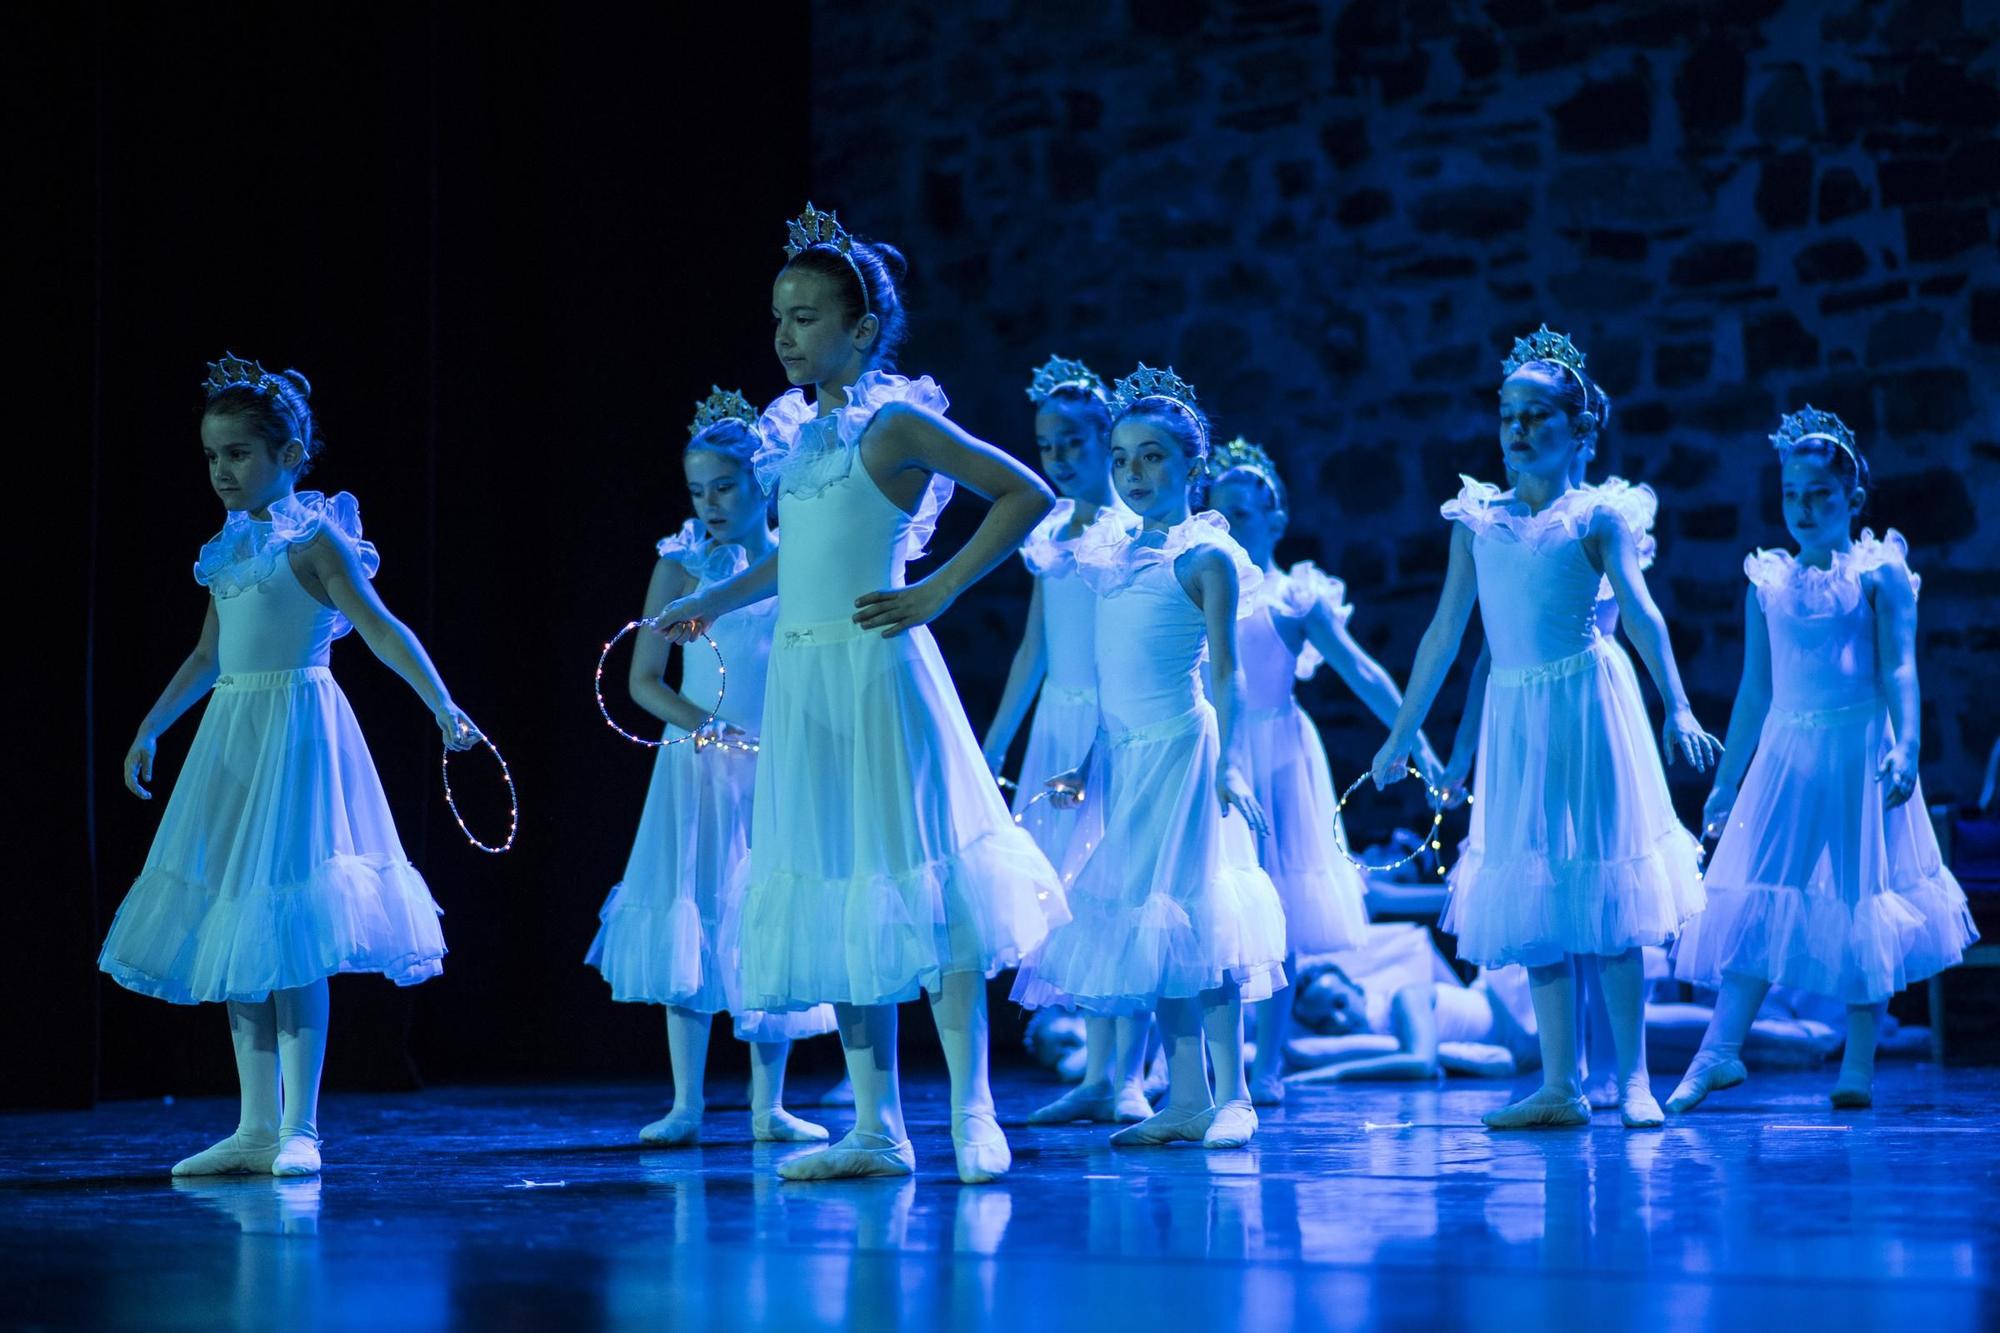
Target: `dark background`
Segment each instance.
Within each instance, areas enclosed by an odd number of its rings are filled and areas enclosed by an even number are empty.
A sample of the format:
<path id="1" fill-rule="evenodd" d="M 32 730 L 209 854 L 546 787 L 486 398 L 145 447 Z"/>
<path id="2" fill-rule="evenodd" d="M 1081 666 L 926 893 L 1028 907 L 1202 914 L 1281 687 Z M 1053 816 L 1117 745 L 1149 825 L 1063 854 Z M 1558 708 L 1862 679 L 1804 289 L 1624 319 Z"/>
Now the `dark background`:
<path id="1" fill-rule="evenodd" d="M 1843 412 L 1882 479 L 1873 521 L 1908 533 L 1924 577 L 1925 776 L 1933 799 L 1969 798 L 2000 714 L 1989 687 L 2000 548 L 1983 516 L 2000 483 L 2000 162 L 1993 6 L 1920 0 L 1714 4 L 1570 0 L 976 6 L 783 4 L 675 14 L 571 6 L 526 20 L 446 8 L 28 6 L 3 20 L 12 194 L 30 237 L 14 247 L 17 321 L 40 346 L 14 363 L 33 498 L 23 503 L 18 613 L 44 647 L 18 649 L 8 817 L 16 966 L 6 974 L 4 1105 L 230 1088 L 221 1013 L 129 996 L 94 973 L 95 951 L 159 817 L 121 790 L 117 767 L 133 727 L 193 640 L 203 605 L 188 565 L 220 520 L 197 456 L 197 381 L 222 349 L 307 371 L 330 450 L 308 485 L 355 492 L 384 561 L 377 587 L 427 644 L 458 699 L 507 749 L 524 801 L 521 846 L 504 859 L 469 851 L 441 805 L 431 723 L 405 687 L 349 639 L 335 666 L 370 738 L 406 842 L 446 910 L 447 975 L 407 993 L 367 977 L 339 983 L 330 1084 L 663 1073 L 659 1012 L 614 1004 L 580 959 L 629 846 L 651 757 L 604 731 L 586 689 L 598 645 L 636 610 L 655 540 L 684 517 L 677 458 L 691 404 L 716 381 L 764 401 L 784 387 L 768 350 L 765 299 L 786 220 L 809 198 L 911 255 L 914 334 L 904 366 L 938 376 L 970 429 L 1028 455 L 1027 370 L 1052 351 L 1089 358 L 1107 374 L 1170 361 L 1200 387 L 1221 428 L 1268 442 L 1294 490 L 1290 557 L 1310 556 L 1349 581 L 1357 634 L 1401 678 L 1431 605 L 1445 542 L 1434 512 L 1462 472 L 1492 474 L 1491 391 L 1508 339 L 1544 320 L 1575 333 L 1619 407 L 1600 465 L 1661 490 L 1660 598 L 1704 722 L 1721 732 L 1740 659 L 1741 555 L 1783 540 L 1765 434 L 1805 400 Z M 937 629 L 977 727 L 991 713 L 1027 587 L 1011 565 L 965 598 Z M 1343 782 L 1374 750 L 1376 726 L 1326 673 L 1305 689 Z M 164 738 L 155 795 L 165 797 L 194 719 Z M 469 759 L 455 773 L 483 829 L 488 775 Z M 1444 745 L 1461 696 L 1448 684 L 1431 731 Z M 979 516 L 962 501 L 938 542 L 946 550 Z M 1705 784 L 1677 777 L 1675 798 L 1692 820 Z M 1358 818 L 1362 833 L 1400 813 L 1388 800 Z"/>

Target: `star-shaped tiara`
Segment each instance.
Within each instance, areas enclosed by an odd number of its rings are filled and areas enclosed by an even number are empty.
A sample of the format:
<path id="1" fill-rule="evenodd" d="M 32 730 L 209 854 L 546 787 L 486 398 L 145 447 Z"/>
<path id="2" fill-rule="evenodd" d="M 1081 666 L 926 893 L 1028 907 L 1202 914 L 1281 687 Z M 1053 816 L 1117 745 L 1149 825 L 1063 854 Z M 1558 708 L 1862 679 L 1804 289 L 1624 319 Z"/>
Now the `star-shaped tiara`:
<path id="1" fill-rule="evenodd" d="M 734 420 L 755 431 L 758 413 L 743 394 L 736 390 L 723 390 L 718 386 L 712 386 L 711 393 L 697 404 L 693 418 L 689 426 L 689 438 L 693 439 L 721 422 Z"/>
<path id="2" fill-rule="evenodd" d="M 1050 359 L 1035 371 L 1030 385 L 1026 391 L 1029 398 L 1037 404 L 1046 403 L 1059 389 L 1076 388 L 1100 397 L 1107 393 L 1103 380 L 1083 362 L 1052 355 Z"/>

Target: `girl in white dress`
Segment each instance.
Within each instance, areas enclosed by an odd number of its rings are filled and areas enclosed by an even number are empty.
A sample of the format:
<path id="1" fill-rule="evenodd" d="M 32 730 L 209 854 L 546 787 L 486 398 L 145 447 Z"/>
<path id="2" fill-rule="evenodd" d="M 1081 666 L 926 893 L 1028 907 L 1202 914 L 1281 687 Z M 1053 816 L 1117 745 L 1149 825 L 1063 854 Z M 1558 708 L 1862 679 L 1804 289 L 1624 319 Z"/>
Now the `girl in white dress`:
<path id="1" fill-rule="evenodd" d="M 1287 974 L 1295 974 L 1296 956 L 1357 948 L 1367 930 L 1366 879 L 1345 853 L 1335 787 L 1318 729 L 1294 697 L 1295 685 L 1327 662 L 1385 726 L 1393 723 L 1403 695 L 1391 676 L 1347 632 L 1351 610 L 1343 584 L 1306 560 L 1283 572 L 1275 566 L 1274 549 L 1288 522 L 1286 490 L 1267 451 L 1239 437 L 1217 449 L 1210 502 L 1263 577 L 1245 599 L 1250 611 L 1237 625 L 1246 705 L 1238 724 L 1248 760 L 1247 774 L 1272 830 L 1258 845 L 1261 862 L 1277 888 L 1286 915 Z M 1258 1009 L 1256 1062 L 1249 1084 L 1254 1104 L 1282 1104 L 1285 1004 L 1270 1003 Z M 1442 768 L 1426 739 L 1418 739 L 1418 764 L 1434 778 Z"/>
<path id="2" fill-rule="evenodd" d="M 640 1141 L 656 1146 L 685 1146 L 698 1142 L 704 1110 L 704 1070 L 714 1014 L 732 1012 L 737 1036 L 751 1045 L 751 1121 L 757 1141 L 812 1142 L 828 1138 L 825 1129 L 789 1115 L 781 1104 L 790 1040 L 833 1030 L 831 1011 L 823 1007 L 794 1013 L 764 1014 L 741 1007 L 730 932 L 738 922 L 742 883 L 736 872 L 747 856 L 756 757 L 748 724 L 760 719 L 776 600 L 767 599 L 718 618 L 709 628 L 727 670 L 723 718 L 708 718 L 724 679 L 707 645 L 695 644 L 683 655 L 681 688 L 676 692 L 664 682 L 669 647 L 659 635 L 642 635 L 635 648 L 628 684 L 632 699 L 688 742 L 660 746 L 625 876 L 606 899 L 586 962 L 603 973 L 615 1000 L 665 1005 L 675 1102 L 667 1115 L 640 1130 Z M 741 394 L 717 389 L 697 409 L 683 463 L 690 498 L 698 515 L 661 543 L 646 595 L 646 615 L 655 615 L 670 602 L 740 572 L 776 548 L 766 500 L 753 472 L 756 412 Z"/>
<path id="3" fill-rule="evenodd" d="M 1665 1120 L 1645 1076 L 1642 945 L 1666 943 L 1702 905 L 1698 841 L 1676 821 L 1632 666 L 1619 646 L 1600 634 L 1595 606 L 1600 579 L 1609 575 L 1628 635 L 1667 704 L 1666 752 L 1704 769 L 1720 751 L 1686 703 L 1665 626 L 1638 565 L 1644 516 L 1632 493 L 1573 486 L 1573 458 L 1601 426 L 1606 404 L 1570 340 L 1545 329 L 1515 343 L 1500 394 L 1501 445 L 1517 484 L 1510 492 L 1470 480 L 1441 513 L 1454 522 L 1448 568 L 1438 610 L 1420 645 L 1403 708 L 1372 769 L 1379 785 L 1402 776 L 1419 725 L 1437 694 L 1476 597 L 1494 661 L 1485 696 L 1471 832 L 1453 874 L 1444 928 L 1457 934 L 1459 956 L 1481 965 L 1528 964 L 1543 1063 L 1543 1088 L 1484 1119 L 1495 1129 L 1582 1126 L 1590 1119 L 1577 1077 L 1574 957 L 1597 955 L 1617 1051 L 1623 1122 L 1631 1128 L 1656 1128 Z"/>
<path id="4" fill-rule="evenodd" d="M 172 1168 L 179 1176 L 244 1173 L 310 1176 L 321 1169 L 316 1108 L 326 1045 L 329 975 L 376 971 L 405 986 L 441 973 L 440 910 L 403 850 L 364 738 L 327 665 L 331 643 L 351 629 L 424 700 L 451 749 L 471 747 L 480 733 L 457 707 L 417 638 L 388 611 L 370 583 L 380 563 L 351 495 L 294 491 L 320 447 L 305 376 L 226 356 L 210 368 L 200 432 L 211 484 L 228 513 L 222 530 L 203 547 L 193 572 L 210 596 L 198 642 L 143 721 L 123 763 L 127 788 L 146 800 L 159 736 L 206 693 L 211 695 L 145 864 L 111 924 L 98 964 L 122 986 L 176 1003 L 222 1002 L 227 1006 L 242 1097 L 236 1132 Z"/>
<path id="5" fill-rule="evenodd" d="M 777 591 L 779 607 L 768 672 L 741 938 L 744 1005 L 777 1013 L 833 1002 L 855 1094 L 856 1129 L 832 1147 L 782 1164 L 786 1179 L 908 1174 L 915 1170 L 896 1075 L 897 1004 L 928 992 L 952 1079 L 952 1135 L 960 1178 L 972 1184 L 1004 1176 L 1012 1159 L 994 1113 L 988 1080 L 985 978 L 1019 962 L 1067 912 L 1055 871 L 1001 801 L 927 624 L 1010 553 L 1048 512 L 1054 499 L 1029 471 L 945 419 L 946 398 L 928 378 L 908 380 L 887 370 L 905 323 L 898 288 L 906 266 L 893 247 L 859 240 L 812 207 L 790 226 L 789 261 L 774 284 L 775 349 L 795 389 L 771 405 L 761 420 L 757 475 L 776 494 L 783 545 L 739 574 L 672 603 L 660 619 L 674 636 Z M 993 501 L 971 540 L 931 574 L 906 586 L 904 564 L 921 552 L 956 481 Z"/>
<path id="6" fill-rule="evenodd" d="M 1068 881 L 1074 921 L 1058 928 L 1020 971 L 1013 996 L 1026 1006 L 1071 1008 L 1100 1016 L 1155 1011 L 1169 1064 L 1168 1104 L 1159 1113 L 1112 1136 L 1114 1146 L 1152 1146 L 1187 1140 L 1215 1148 L 1244 1146 L 1258 1127 L 1242 1068 L 1241 1006 L 1284 987 L 1284 913 L 1269 877 L 1257 863 L 1255 839 L 1269 830 L 1245 770 L 1236 625 L 1260 576 L 1219 515 L 1189 512 L 1209 456 L 1208 424 L 1185 381 L 1142 365 L 1117 386 L 1112 472 L 1121 497 L 1144 524 L 1136 534 L 1097 524 L 1080 541 L 1075 558 L 1080 575 L 1099 597 L 1094 629 L 1102 729 L 1082 766 L 1048 780 L 1063 802 L 1093 813 L 1092 844 Z M 1204 1060 L 1204 1036 L 1215 1058 L 1213 1097 Z"/>
<path id="7" fill-rule="evenodd" d="M 1131 531 L 1138 521 L 1117 497 L 1110 477 L 1110 399 L 1102 380 L 1083 363 L 1054 356 L 1036 371 L 1027 392 L 1034 404 L 1037 445 L 1045 472 L 1062 497 L 1024 543 L 1021 556 L 1035 578 L 1027 622 L 983 749 L 990 767 L 998 775 L 1030 703 L 1036 710 L 1020 772 L 1033 779 L 1016 788 L 1014 813 L 1056 867 L 1063 867 L 1080 818 L 1034 797 L 1041 777 L 1075 768 L 1088 752 L 1099 726 L 1093 632 L 1096 596 L 1076 572 L 1075 547 L 1092 527 L 1103 522 Z M 1150 1015 L 1086 1018 L 1086 1065 L 1080 1084 L 1028 1116 L 1028 1123 L 1137 1122 L 1153 1114 L 1142 1084 Z"/>
<path id="8" fill-rule="evenodd" d="M 1918 781 L 1920 701 L 1915 652 L 1918 581 L 1898 532 L 1850 534 L 1867 495 L 1868 471 L 1851 432 L 1838 417 L 1809 407 L 1785 417 L 1773 440 L 1782 459 L 1782 512 L 1799 552 L 1757 551 L 1745 559 L 1745 662 L 1729 733 L 1729 748 L 1704 811 L 1704 826 L 1721 837 L 1705 877 L 1709 907 L 1682 935 L 1674 966 L 1681 978 L 1720 989 L 1702 1044 L 1667 1109 L 1690 1111 L 1710 1093 L 1745 1081 L 1740 1049 L 1772 983 L 1839 999 L 1847 1005 L 1848 1029 L 1841 1070 L 1830 1100 L 1838 1107 L 1869 1106 L 1880 1006 L 1900 989 L 1957 963 L 1976 935 L 1961 887 L 1942 862 Z"/>

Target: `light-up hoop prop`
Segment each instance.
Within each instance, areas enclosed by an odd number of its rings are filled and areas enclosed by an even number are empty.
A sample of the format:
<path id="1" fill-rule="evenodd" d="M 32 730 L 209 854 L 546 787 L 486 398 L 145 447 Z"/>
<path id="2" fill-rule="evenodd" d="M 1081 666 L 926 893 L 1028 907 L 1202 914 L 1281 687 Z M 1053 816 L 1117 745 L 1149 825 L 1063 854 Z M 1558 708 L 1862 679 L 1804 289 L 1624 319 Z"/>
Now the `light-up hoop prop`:
<path id="1" fill-rule="evenodd" d="M 1365 872 L 1382 873 L 1392 871 L 1415 860 L 1427 851 L 1442 851 L 1441 830 L 1445 792 L 1434 786 L 1414 764 L 1406 764 L 1405 773 L 1420 780 L 1425 788 L 1427 801 L 1433 813 L 1432 827 L 1413 850 L 1401 857 L 1385 864 L 1372 864 L 1361 860 L 1348 851 L 1342 839 L 1341 854 L 1352 864 Z M 1372 772 L 1365 772 L 1341 793 L 1336 806 L 1336 819 L 1340 816 L 1351 796 L 1371 779 Z M 1447 872 L 1440 861 L 1437 872 L 1441 876 Z"/>
<path id="2" fill-rule="evenodd" d="M 491 854 L 501 854 L 509 851 L 515 842 L 518 831 L 519 819 L 518 797 L 508 764 L 498 748 L 482 733 L 477 733 L 477 741 L 491 752 L 498 765 L 509 794 L 509 828 L 504 841 L 498 845 L 487 844 L 473 834 L 457 806 L 451 784 L 450 763 L 454 751 L 448 746 L 444 748 L 441 759 L 441 773 L 446 803 L 462 833 L 473 848 Z"/>
<path id="3" fill-rule="evenodd" d="M 615 646 L 636 629 L 655 626 L 657 622 L 651 619 L 639 619 L 627 623 L 604 644 L 594 675 L 594 687 L 597 706 L 607 726 L 626 740 L 648 748 L 658 748 L 691 742 L 699 749 L 714 747 L 754 754 L 761 748 L 757 743 L 701 735 L 707 728 L 718 722 L 727 689 L 726 665 L 717 641 L 704 631 L 699 636 L 715 655 L 718 673 L 718 692 L 713 706 L 700 726 L 684 735 L 660 739 L 643 737 L 623 728 L 611 715 L 603 691 L 602 681 L 605 665 Z"/>

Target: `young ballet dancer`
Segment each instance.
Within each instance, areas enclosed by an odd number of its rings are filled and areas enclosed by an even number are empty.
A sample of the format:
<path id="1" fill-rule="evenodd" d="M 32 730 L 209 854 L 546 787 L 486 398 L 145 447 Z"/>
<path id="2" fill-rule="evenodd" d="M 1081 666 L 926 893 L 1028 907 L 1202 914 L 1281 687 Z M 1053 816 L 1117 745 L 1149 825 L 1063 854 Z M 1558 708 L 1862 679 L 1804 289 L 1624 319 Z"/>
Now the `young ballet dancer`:
<path id="1" fill-rule="evenodd" d="M 1013 997 L 1031 1008 L 1055 1006 L 1108 1017 L 1152 1010 L 1157 1016 L 1170 1070 L 1167 1105 L 1156 1114 L 1111 1136 L 1117 1147 L 1189 1141 L 1216 1148 L 1246 1145 L 1258 1128 L 1242 1062 L 1241 1006 L 1284 987 L 1285 921 L 1275 889 L 1257 861 L 1254 839 L 1269 833 L 1265 815 L 1244 772 L 1236 624 L 1259 573 L 1216 514 L 1190 512 L 1210 457 L 1209 426 L 1184 380 L 1143 366 L 1117 385 L 1111 461 L 1118 494 L 1143 523 L 1136 534 L 1103 523 L 1090 528 L 1075 550 L 1078 572 L 1099 598 L 1094 625 L 1101 725 L 1083 765 L 1048 781 L 1063 802 L 1095 808 L 1102 834 L 1069 883 L 1072 923 L 1057 927 L 1018 973 Z M 1204 1056 L 1204 1036 L 1215 1061 L 1213 1097 Z"/>
<path id="2" fill-rule="evenodd" d="M 1645 1075 L 1642 946 L 1668 942 L 1702 905 L 1698 841 L 1676 821 L 1630 661 L 1598 628 L 1594 607 L 1601 577 L 1609 575 L 1627 632 L 1666 703 L 1665 750 L 1704 770 L 1720 750 L 1689 708 L 1662 619 L 1638 566 L 1643 517 L 1633 493 L 1573 486 L 1574 455 L 1595 437 L 1609 406 L 1571 341 L 1544 328 L 1513 345 L 1500 394 L 1500 444 L 1517 483 L 1511 492 L 1470 480 L 1440 511 L 1454 526 L 1440 606 L 1419 647 L 1402 710 L 1372 769 L 1378 785 L 1402 777 L 1418 728 L 1438 692 L 1476 597 L 1494 659 L 1486 691 L 1470 837 L 1453 874 L 1444 928 L 1458 935 L 1459 956 L 1481 965 L 1528 964 L 1543 1067 L 1541 1090 L 1484 1118 L 1495 1129 L 1584 1126 L 1591 1115 L 1577 1080 L 1574 958 L 1597 956 L 1616 1048 L 1623 1122 L 1631 1128 L 1658 1128 L 1664 1118 Z"/>
<path id="3" fill-rule="evenodd" d="M 1920 700 L 1915 651 L 1918 577 L 1908 569 L 1906 544 L 1898 532 L 1851 534 L 1868 494 L 1869 470 L 1851 431 L 1837 416 L 1808 407 L 1785 417 L 1771 439 L 1781 457 L 1782 513 L 1798 552 L 1758 550 L 1745 559 L 1745 660 L 1722 763 L 1704 810 L 1704 828 L 1721 836 L 1706 874 L 1708 909 L 1685 930 L 1676 955 L 1676 975 L 1720 990 L 1699 1050 L 1667 1106 L 1676 1113 L 1692 1110 L 1710 1093 L 1745 1081 L 1740 1048 L 1773 983 L 1839 999 L 1847 1006 L 1847 1043 L 1831 1100 L 1835 1107 L 1869 1107 L 1879 1018 L 1885 1001 L 1899 989 L 1957 963 L 1976 935 L 1961 888 L 1941 858 L 1919 784 Z"/>
<path id="4" fill-rule="evenodd" d="M 475 745 L 480 733 L 456 705 L 416 636 L 390 613 L 371 585 L 380 557 L 363 537 L 355 498 L 294 489 L 321 449 L 306 377 L 294 369 L 276 373 L 228 354 L 210 367 L 199 434 L 211 486 L 227 511 L 224 526 L 201 550 L 193 573 L 210 595 L 198 641 L 140 725 L 123 763 L 127 788 L 147 800 L 159 736 L 206 693 L 210 697 L 145 863 L 110 927 L 98 965 L 126 988 L 177 1003 L 223 1002 L 227 1008 L 241 1092 L 240 1124 L 231 1136 L 173 1166 L 174 1176 L 249 1173 L 300 1176 L 321 1170 L 317 1104 L 327 1033 L 329 975 L 376 971 L 405 986 L 441 973 L 440 910 L 403 850 L 361 730 L 328 668 L 331 644 L 351 629 L 420 696 L 452 750 Z"/>
<path id="5" fill-rule="evenodd" d="M 1287 492 L 1267 451 L 1240 438 L 1216 449 L 1209 502 L 1263 576 L 1246 598 L 1250 610 L 1238 623 L 1245 707 L 1238 723 L 1252 788 L 1270 823 L 1270 835 L 1258 841 L 1260 860 L 1276 887 L 1286 915 L 1287 974 L 1296 968 L 1296 956 L 1356 947 L 1367 928 L 1366 879 L 1345 853 L 1333 779 L 1317 728 L 1294 698 L 1294 686 L 1326 661 L 1385 726 L 1393 723 L 1403 697 L 1392 677 L 1353 639 L 1346 626 L 1352 613 L 1343 584 L 1306 561 L 1280 572 L 1273 557 L 1288 522 Z M 1256 1059 L 1249 1086 L 1255 1105 L 1283 1103 L 1285 1003 L 1270 1003 L 1258 1009 Z M 1433 779 L 1443 770 L 1427 740 L 1418 738 L 1418 764 Z"/>
<path id="6" fill-rule="evenodd" d="M 738 923 L 757 757 L 747 727 L 761 718 L 766 665 L 778 603 L 771 597 L 715 619 L 708 628 L 722 659 L 697 642 L 684 653 L 679 691 L 664 682 L 669 646 L 659 635 L 640 635 L 629 674 L 630 697 L 687 742 L 660 746 L 626 874 L 606 899 L 586 962 L 601 971 L 616 1000 L 664 1005 L 675 1099 L 668 1115 L 640 1129 L 640 1141 L 660 1147 L 692 1145 L 699 1140 L 704 1110 L 704 1070 L 714 1014 L 728 1011 L 751 1050 L 751 1124 L 754 1139 L 766 1142 L 814 1142 L 829 1137 L 823 1128 L 788 1114 L 781 1103 L 790 1040 L 833 1030 L 827 1007 L 771 1015 L 742 1008 L 730 933 Z M 734 575 L 777 548 L 766 499 L 753 473 L 757 413 L 742 395 L 717 389 L 696 409 L 682 465 L 695 517 L 659 545 L 644 604 L 649 618 L 680 598 Z M 708 718 L 726 679 L 722 718 Z"/>
<path id="7" fill-rule="evenodd" d="M 1012 1157 L 994 1114 L 988 1080 L 985 978 L 1017 963 L 1068 913 L 1056 874 L 1000 798 L 927 625 L 1017 547 L 1054 501 L 1033 473 L 945 419 L 946 399 L 933 382 L 890 373 L 906 323 L 899 290 L 906 266 L 895 248 L 851 236 L 832 215 L 810 208 L 789 226 L 788 260 L 772 288 L 775 351 L 795 389 L 772 404 L 760 421 L 759 480 L 776 493 L 784 544 L 738 574 L 671 603 L 659 619 L 674 638 L 778 591 L 778 612 L 769 662 L 741 938 L 744 1005 L 778 1013 L 833 1001 L 855 1095 L 856 1128 L 836 1145 L 781 1165 L 789 1180 L 913 1173 L 897 1074 L 897 1005 L 928 991 L 951 1077 L 952 1133 L 959 1178 L 973 1184 L 1004 1176 Z M 991 508 L 968 543 L 927 577 L 905 585 L 905 563 L 921 552 L 956 481 L 992 500 Z"/>
<path id="8" fill-rule="evenodd" d="M 1096 596 L 1076 574 L 1075 548 L 1086 532 L 1101 522 L 1132 530 L 1138 522 L 1114 492 L 1110 463 L 1111 407 L 1104 382 L 1082 362 L 1053 357 L 1036 371 L 1026 393 L 1035 405 L 1035 432 L 1043 469 L 1063 498 L 1029 536 L 1020 554 L 1035 578 L 1026 625 L 983 748 L 990 768 L 997 776 L 1031 702 L 1036 711 L 1020 772 L 1035 779 L 1016 787 L 1015 815 L 1059 871 L 1068 863 L 1071 841 L 1084 821 L 1035 797 L 1040 777 L 1074 768 L 1089 751 L 1099 724 L 1093 637 Z M 1028 1123 L 1137 1122 L 1153 1114 L 1142 1085 L 1150 1016 L 1086 1017 L 1085 1066 L 1080 1084 L 1028 1116 Z"/>

